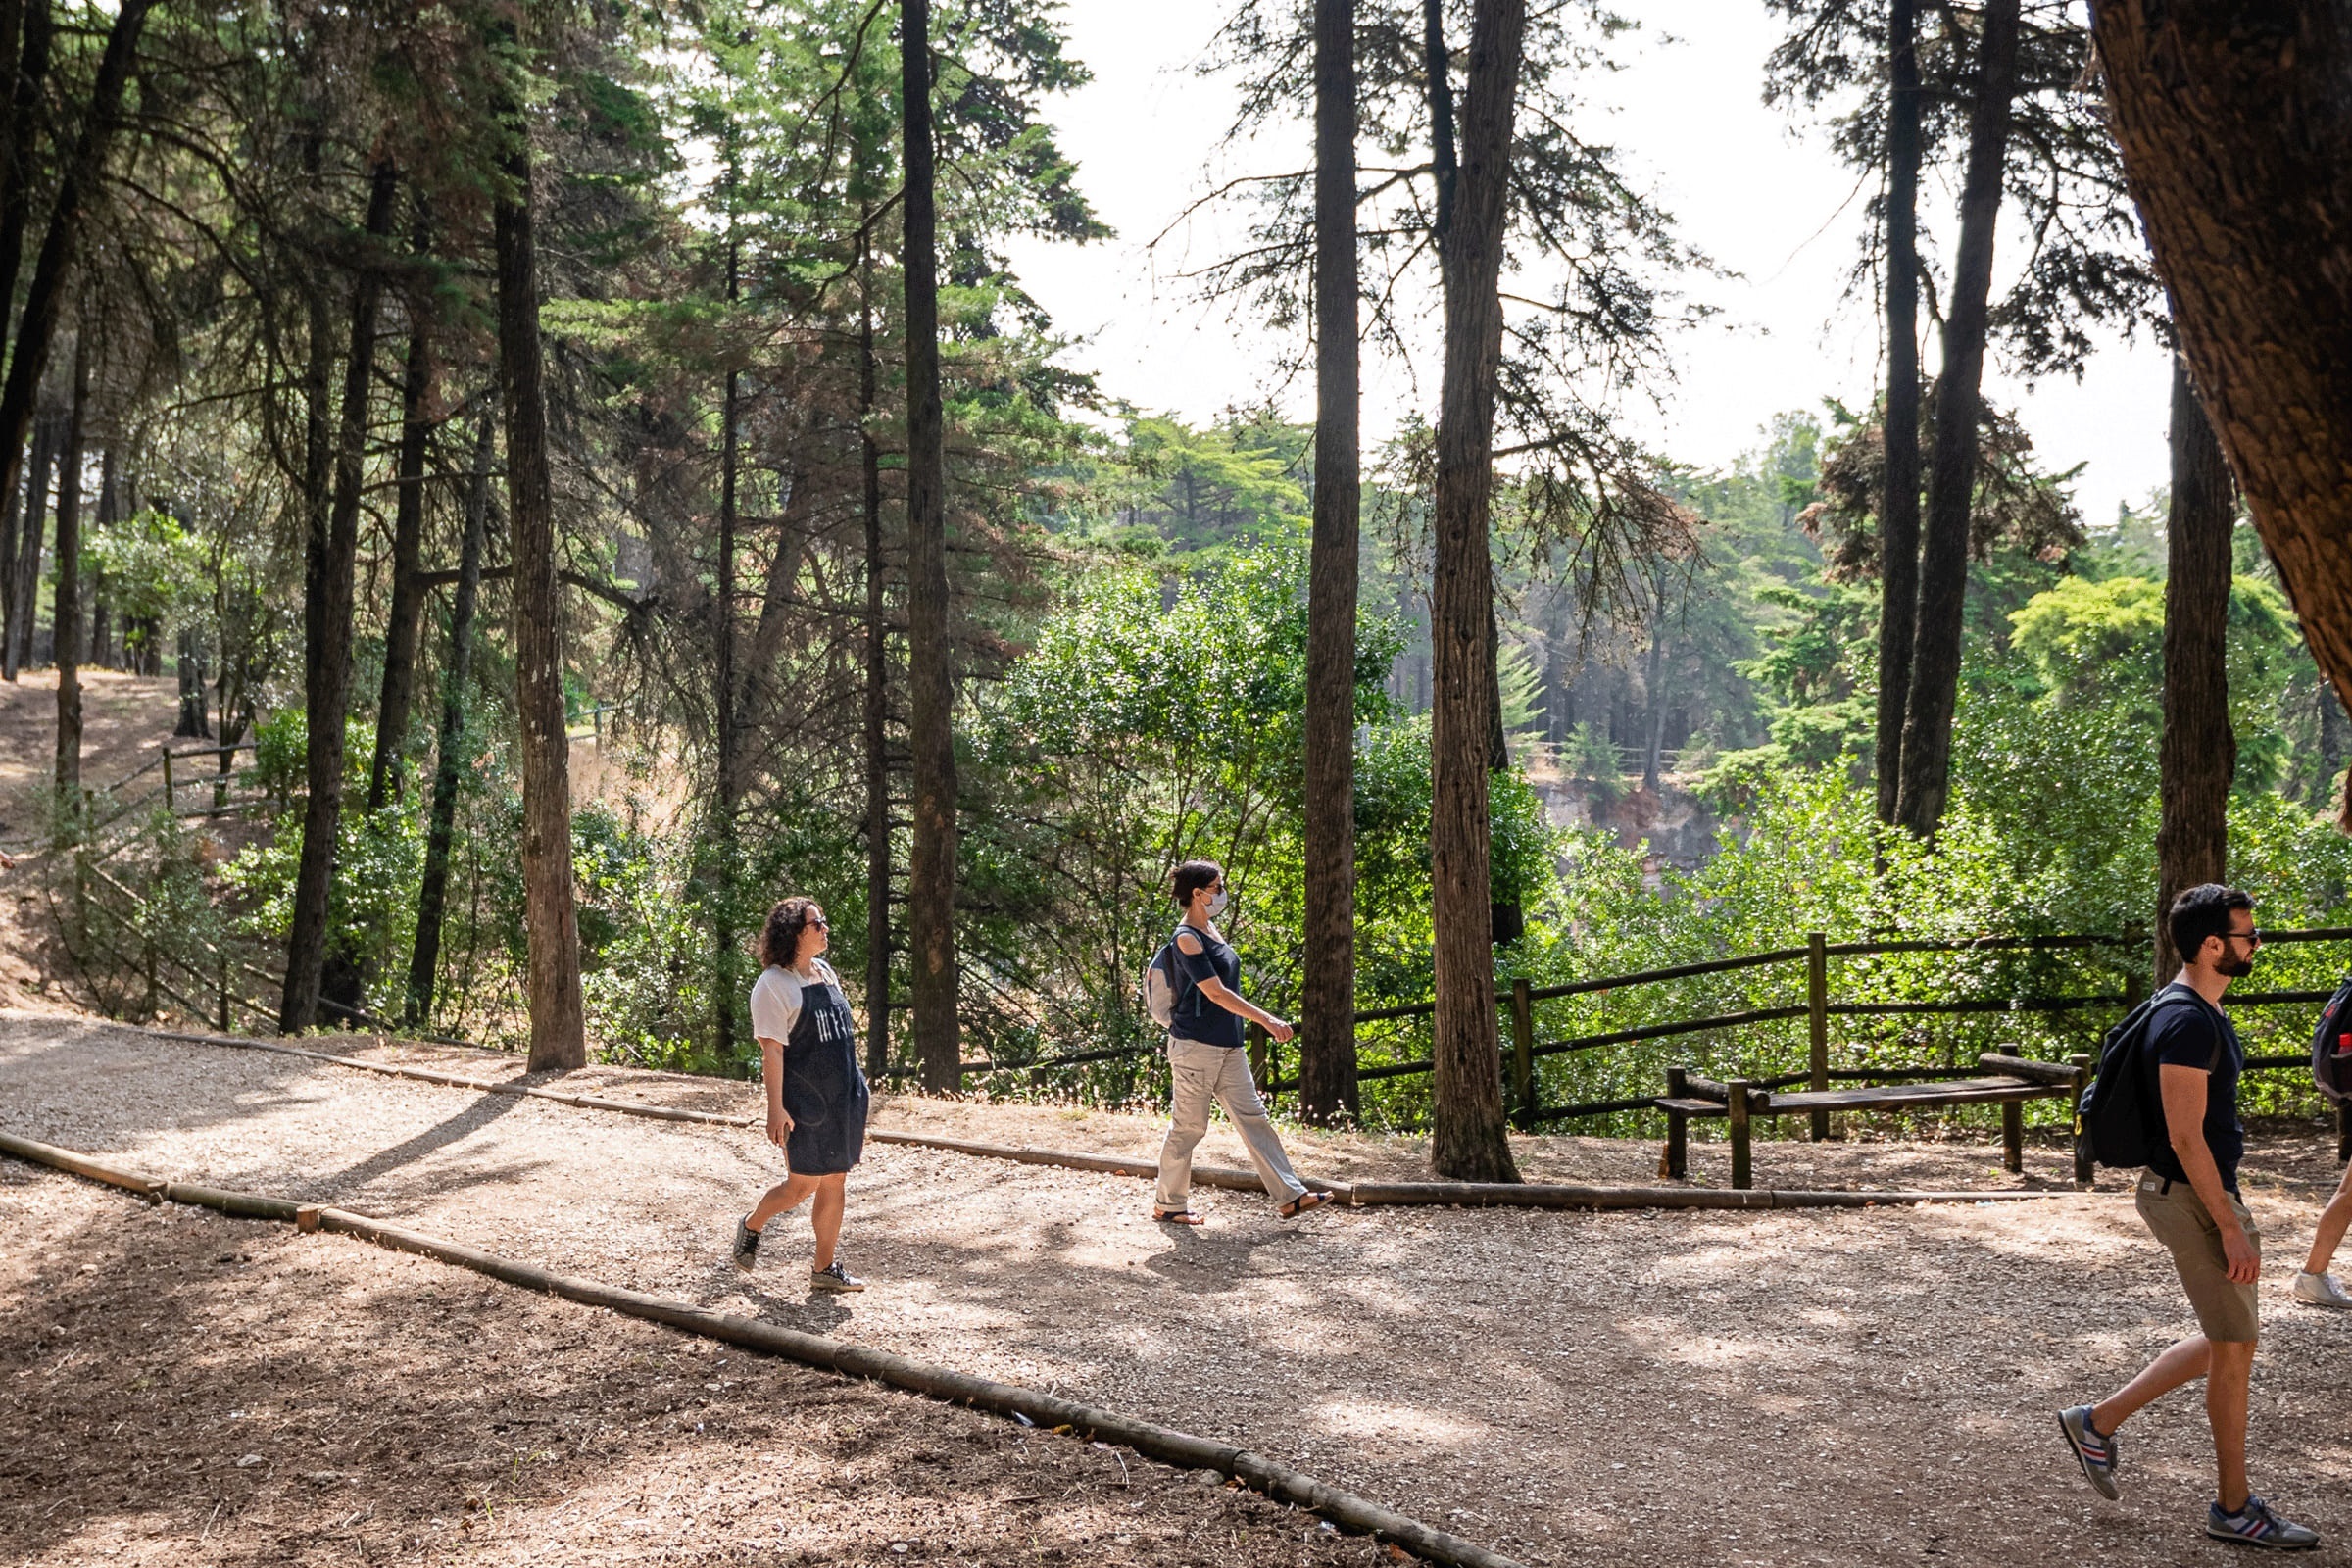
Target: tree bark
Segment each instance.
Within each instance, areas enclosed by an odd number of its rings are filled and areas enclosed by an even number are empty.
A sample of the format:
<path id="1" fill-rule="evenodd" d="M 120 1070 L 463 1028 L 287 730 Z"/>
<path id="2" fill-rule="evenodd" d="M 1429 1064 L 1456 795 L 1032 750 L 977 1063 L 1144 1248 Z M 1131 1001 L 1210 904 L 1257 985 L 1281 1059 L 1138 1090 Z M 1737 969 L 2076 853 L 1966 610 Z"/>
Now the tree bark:
<path id="1" fill-rule="evenodd" d="M 1921 480 L 1917 221 L 1921 143 L 1921 93 L 1916 44 L 1916 0 L 1889 0 L 1888 175 L 1886 214 L 1886 318 L 1887 375 L 1883 424 L 1885 491 L 1881 506 L 1882 578 L 1875 768 L 1877 812 L 1883 824 L 1895 822 L 1900 789 L 1903 727 L 1910 684 L 1918 599 Z"/>
<path id="2" fill-rule="evenodd" d="M 1653 797 L 1661 790 L 1661 759 L 1666 710 L 1664 690 L 1665 668 L 1666 607 L 1664 602 L 1665 572 L 1661 566 L 1654 571 L 1652 581 L 1652 612 L 1655 618 L 1644 669 L 1644 697 L 1648 711 L 1647 737 L 1644 748 L 1643 786 Z"/>
<path id="3" fill-rule="evenodd" d="M 84 663 L 101 667 L 113 666 L 113 642 L 108 581 L 101 571 L 90 584 L 91 606 L 88 636 L 83 649 Z M 121 520 L 117 445 L 110 442 L 102 457 L 100 485 L 93 520 L 93 530 L 102 533 Z"/>
<path id="4" fill-rule="evenodd" d="M 144 22 L 156 0 L 121 0 L 102 53 L 78 136 L 65 166 L 23 311 L 4 385 L 0 383 L 0 493 L 16 484 L 38 387 L 46 368 L 79 246 L 85 207 L 99 187 Z"/>
<path id="5" fill-rule="evenodd" d="M 1298 1105 L 1302 1117 L 1317 1124 L 1355 1116 L 1359 1105 L 1354 1022 L 1354 720 L 1360 486 L 1358 295 L 1353 0 L 1315 0 L 1316 256 L 1315 277 L 1317 405 L 1308 597 L 1307 691 L 1304 723 L 1304 967 L 1299 1022 Z"/>
<path id="6" fill-rule="evenodd" d="M 877 406 L 877 368 L 874 334 L 871 241 L 861 241 L 860 389 L 860 455 L 865 594 L 863 722 L 867 881 L 865 1003 L 867 1075 L 878 1082 L 889 1068 L 890 1043 L 892 923 L 890 913 L 893 831 L 889 787 L 888 727 L 888 654 L 879 445 L 871 428 Z M 865 212 L 860 233 L 870 233 L 871 211 Z"/>
<path id="7" fill-rule="evenodd" d="M 505 393 L 516 705 L 523 765 L 523 871 L 530 1024 L 529 1070 L 570 1070 L 586 1065 L 585 1022 L 571 849 L 568 745 L 562 681 L 563 632 L 546 416 L 532 206 L 533 169 L 528 130 L 518 107 L 509 105 L 509 145 L 502 159 L 503 185 L 494 209 L 499 348 Z"/>
<path id="8" fill-rule="evenodd" d="M 64 423 L 53 409 L 44 409 L 33 429 L 31 459 L 24 483 L 23 524 L 11 555 L 0 565 L 5 574 L 6 630 L 0 638 L 0 675 L 12 683 L 30 659 L 38 569 L 47 516 L 49 482 L 63 436 Z"/>
<path id="9" fill-rule="evenodd" d="M 1489 744 L 1491 727 L 1493 575 L 1489 541 L 1493 430 L 1503 323 L 1499 288 L 1514 104 L 1526 24 L 1525 0 L 1475 0 L 1450 220 L 1441 245 L 1446 329 L 1440 416 L 1436 444 L 1435 559 L 1432 610 L 1434 677 L 1432 843 L 1436 985 L 1433 1167 L 1439 1177 L 1468 1181 L 1516 1181 L 1502 1105 L 1492 943 Z"/>
<path id="10" fill-rule="evenodd" d="M 28 0 L 21 14 L 21 41 L 10 52 L 10 105 L 7 143 L 0 151 L 0 173 L 7 181 L 0 189 L 0 301 L 13 301 L 22 263 L 24 241 L 29 222 L 43 99 L 51 53 L 54 24 L 48 0 Z M 5 316 L 0 314 L 0 330 L 5 328 Z"/>
<path id="11" fill-rule="evenodd" d="M 2160 744 L 2160 824 L 2157 842 L 2159 884 L 2156 916 L 2156 985 L 2168 983 L 2180 964 L 2164 919 L 2174 898 L 2190 885 L 2227 880 L 2227 806 L 2234 770 L 2235 743 L 2229 712 L 2227 632 L 2233 569 L 2234 506 L 2230 472 L 2183 363 L 2176 358 L 2172 392 L 2170 443 L 2172 464 L 2164 650 L 2163 726 Z"/>
<path id="12" fill-rule="evenodd" d="M 936 215 L 927 0 L 902 0 L 902 45 L 904 178 L 903 210 L 907 397 L 906 547 L 909 693 L 908 734 L 913 803 L 907 900 L 913 1043 L 925 1091 L 954 1092 L 961 1086 L 955 921 L 956 887 L 956 774 L 952 728 L 954 696 L 945 549 L 944 436 L 937 306 Z"/>
<path id="13" fill-rule="evenodd" d="M 355 277 L 340 416 L 332 446 L 333 493 L 319 533 L 319 511 L 313 496 L 306 553 L 305 639 L 306 798 L 280 1014 L 280 1033 L 299 1034 L 314 1026 L 322 995 L 345 1010 L 359 1004 L 356 965 L 343 944 L 331 939 L 331 901 L 342 802 L 351 667 L 354 584 L 368 412 L 382 275 L 371 260 Z M 382 161 L 373 171 L 365 231 L 374 240 L 391 233 L 397 177 L 391 164 Z M 315 391 L 323 392 L 322 343 L 314 340 L 310 380 Z"/>
<path id="14" fill-rule="evenodd" d="M 60 832 L 73 832 L 80 814 L 80 759 L 83 726 L 78 672 L 80 611 L 79 597 L 80 503 L 89 376 L 89 330 L 86 323 L 76 331 L 70 414 L 59 465 L 53 625 L 57 675 L 54 788 Z"/>
<path id="15" fill-rule="evenodd" d="M 1896 822 L 1917 837 L 1931 836 L 1939 823 L 1948 798 L 1950 743 L 1961 665 L 1971 520 L 1979 448 L 1979 420 L 1994 244 L 2018 56 L 2020 0 L 1989 0 L 1984 9 L 1950 300 L 1943 327 L 1934 450 L 1924 526 L 1917 626 L 1901 748 Z"/>
<path id="16" fill-rule="evenodd" d="M 450 649 L 443 676 L 442 703 L 436 741 L 436 767 L 430 822 L 423 863 L 403 1023 L 415 1029 L 428 1026 L 432 1017 L 457 804 L 467 755 L 464 747 L 466 689 L 469 680 L 488 510 L 493 429 L 492 416 L 485 411 L 478 435 L 474 467 L 465 499 L 461 561 L 450 621 Z"/>
<path id="17" fill-rule="evenodd" d="M 735 991 L 739 980 L 733 913 L 737 854 L 737 835 L 743 766 L 737 661 L 738 431 L 740 372 L 730 368 L 723 381 L 716 595 L 713 606 L 716 774 L 712 805 L 712 855 L 715 874 L 711 1016 L 714 1049 L 723 1060 L 732 1054 L 737 1034 Z M 731 305 L 740 297 L 740 251 L 731 239 L 728 252 L 727 298 Z"/>
<path id="18" fill-rule="evenodd" d="M 2174 320 L 2204 408 L 2300 619 L 2313 656 L 2337 692 L 2352 690 L 2352 236 L 2342 218 L 2352 210 L 2352 7 L 2340 0 L 2303 5 L 2207 0 L 2100 0 L 2092 26 L 2125 172 L 2171 297 Z"/>
<path id="19" fill-rule="evenodd" d="M 391 569 L 393 593 L 386 620 L 384 661 L 368 799 L 368 811 L 377 811 L 405 795 L 405 745 L 413 713 L 416 662 L 426 588 L 420 577 L 421 539 L 427 447 L 436 421 L 432 417 L 435 371 L 431 326 L 420 302 L 413 300 L 403 379 L 402 431 L 396 461 L 396 506 Z"/>

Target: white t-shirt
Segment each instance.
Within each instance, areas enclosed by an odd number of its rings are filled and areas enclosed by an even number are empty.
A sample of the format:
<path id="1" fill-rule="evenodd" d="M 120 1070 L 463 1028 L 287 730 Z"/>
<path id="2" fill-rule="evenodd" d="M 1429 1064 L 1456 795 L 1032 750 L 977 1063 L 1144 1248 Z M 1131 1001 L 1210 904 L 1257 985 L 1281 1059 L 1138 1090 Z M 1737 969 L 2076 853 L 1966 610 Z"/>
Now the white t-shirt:
<path id="1" fill-rule="evenodd" d="M 814 960 L 814 972 L 808 981 L 784 966 L 768 965 L 755 981 L 750 1002 L 753 1030 L 757 1037 L 786 1043 L 803 1006 L 802 999 L 804 984 L 839 983 L 837 975 L 821 957 Z"/>

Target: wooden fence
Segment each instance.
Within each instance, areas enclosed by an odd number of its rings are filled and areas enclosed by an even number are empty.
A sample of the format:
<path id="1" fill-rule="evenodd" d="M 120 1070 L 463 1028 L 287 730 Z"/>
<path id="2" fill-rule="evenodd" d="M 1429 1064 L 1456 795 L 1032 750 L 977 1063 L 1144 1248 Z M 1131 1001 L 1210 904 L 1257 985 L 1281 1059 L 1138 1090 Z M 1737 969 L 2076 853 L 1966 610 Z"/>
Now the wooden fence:
<path id="1" fill-rule="evenodd" d="M 1983 1070 L 1975 1065 L 1831 1066 L 1830 1021 L 1837 1018 L 2126 1012 L 2143 999 L 2154 956 L 2145 933 L 1990 936 L 1962 940 L 1898 939 L 1833 942 L 1817 931 L 1802 946 L 1562 983 L 1537 985 L 1523 977 L 1495 993 L 1502 1038 L 1501 1063 L 1514 1124 L 1526 1130 L 1546 1123 L 1650 1109 L 1657 1091 L 1571 1104 L 1544 1106 L 1536 1062 L 1544 1057 L 1798 1019 L 1807 1021 L 1807 1070 L 1750 1079 L 1755 1087 L 1826 1090 L 1833 1084 L 1970 1078 Z M 2129 957 L 2122 990 L 2064 994 L 2028 993 L 1936 1001 L 1838 1001 L 1832 996 L 1832 959 L 1914 954 L 1962 955 L 2099 949 Z M 1801 1004 L 1745 1008 L 1547 1040 L 1538 1039 L 1535 1004 L 1707 976 L 1802 964 L 1806 1000 Z M 1044 1072 L 1152 1054 L 1152 1046 L 1121 1046 L 1022 1062 L 966 1062 L 966 1074 Z M 1251 1024 L 1249 1033 L 1254 1075 L 1266 1095 L 1297 1090 L 1297 1076 L 1284 1079 L 1284 1050 Z M 2330 997 L 2332 990 L 2233 991 L 2225 1002 L 2232 1009 L 2316 1004 Z M 1353 1014 L 1355 1026 L 1433 1018 L 1434 1001 L 1360 1009 Z M 2352 941 L 2352 926 L 2264 932 L 2265 946 Z M 1435 1061 L 1418 1059 L 1359 1065 L 1358 1081 L 1373 1082 L 1432 1074 Z M 2248 1057 L 2249 1071 L 2308 1065 L 2307 1054 Z M 1815 1137 L 1827 1137 L 1827 1113 L 1812 1116 Z M 913 1076 L 912 1066 L 898 1066 L 885 1076 Z"/>

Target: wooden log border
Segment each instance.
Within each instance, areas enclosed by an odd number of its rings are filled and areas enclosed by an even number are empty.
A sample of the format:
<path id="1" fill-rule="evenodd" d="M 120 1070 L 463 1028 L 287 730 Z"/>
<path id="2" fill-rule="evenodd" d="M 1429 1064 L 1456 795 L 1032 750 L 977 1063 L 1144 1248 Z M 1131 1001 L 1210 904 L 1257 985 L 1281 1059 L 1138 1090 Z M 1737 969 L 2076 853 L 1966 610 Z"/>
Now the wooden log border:
<path id="1" fill-rule="evenodd" d="M 1955 1191 L 1769 1190 L 1532 1183 L 1502 1184 L 1437 1182 L 1335 1182 L 1302 1175 L 1308 1189 L 1325 1192 L 1351 1207 L 1405 1205 L 1607 1210 L 1654 1208 L 1675 1210 L 1839 1208 L 2001 1201 L 2078 1196 L 2074 1189 Z M 656 1119 L 746 1129 L 760 1124 L 753 1118 L 478 1078 L 239 1037 L 145 1028 L 141 1032 L 160 1038 L 268 1052 L 445 1087 L 545 1100 L 573 1106 Z M 973 1156 L 1153 1180 L 1158 1167 L 1149 1160 L 868 1128 L 870 1142 L 935 1150 Z M 1262 1195 L 1263 1183 L 1253 1170 L 1197 1165 L 1193 1174 L 1195 1184 Z"/>
<path id="2" fill-rule="evenodd" d="M 1354 1534 L 1368 1535 L 1447 1568 L 1523 1568 L 1515 1560 L 1379 1505 L 1257 1453 L 1128 1416 L 834 1339 L 535 1267 L 470 1247 L 343 1209 L 152 1178 L 55 1146 L 0 1132 L 0 1152 L 164 1201 L 207 1207 L 231 1215 L 333 1232 L 476 1272 L 506 1284 L 652 1322 L 827 1371 L 1020 1420 L 1050 1432 L 1121 1445 L 1147 1457 L 1181 1468 L 1214 1470 L 1282 1502 L 1312 1512 Z"/>

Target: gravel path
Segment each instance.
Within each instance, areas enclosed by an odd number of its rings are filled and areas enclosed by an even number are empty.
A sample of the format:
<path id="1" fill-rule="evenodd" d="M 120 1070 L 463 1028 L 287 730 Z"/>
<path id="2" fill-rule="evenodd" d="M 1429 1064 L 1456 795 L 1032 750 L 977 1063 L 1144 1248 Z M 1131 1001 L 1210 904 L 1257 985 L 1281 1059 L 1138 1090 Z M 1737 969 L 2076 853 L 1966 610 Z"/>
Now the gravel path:
<path id="1" fill-rule="evenodd" d="M 853 1185 L 844 1258 L 877 1285 L 858 1298 L 809 1298 L 800 1285 L 806 1220 L 787 1221 L 749 1287 L 722 1258 L 731 1219 L 781 1166 L 755 1136 L 416 1085 L 272 1054 L 170 1042 L 80 1021 L 0 1019 L 0 1126 L 170 1175 L 358 1206 L 539 1263 L 890 1348 L 1241 1444 L 1533 1562 L 1847 1563 L 1857 1559 L 2008 1564 L 2062 1556 L 2157 1565 L 2229 1558 L 2200 1537 L 2207 1451 L 2197 1399 L 2179 1395 L 2128 1434 L 2125 1505 L 2097 1501 L 2050 1430 L 2055 1406 L 2104 1390 L 2186 1328 L 2171 1270 L 2113 1192 L 2004 1205 L 1741 1214 L 1361 1209 L 1280 1223 L 1261 1199 L 1204 1192 L 1201 1231 L 1153 1226 L 1143 1182 L 873 1144 Z M 2246 1187 L 2272 1242 L 2252 1435 L 2258 1487 L 2336 1540 L 2352 1528 L 2338 1389 L 2352 1376 L 2351 1324 L 2289 1303 L 2284 1281 L 2333 1174 L 2322 1133 L 2258 1139 Z M 1759 1181 L 1770 1185 L 2003 1186 L 1990 1144 L 1759 1144 Z M 1149 1155 L 1152 1122 L 1073 1107 L 944 1105 L 897 1099 L 880 1107 L 879 1125 Z M 1522 1146 L 1530 1175 L 1650 1181 L 1654 1146 L 1542 1138 Z M 1417 1160 L 1410 1140 L 1293 1136 L 1301 1168 L 1333 1175 L 1406 1173 Z M 638 1098 L 748 1110 L 749 1089 L 605 1069 L 567 1079 Z M 2059 1182 L 2067 1162 L 2053 1144 L 2030 1151 L 2029 1181 Z M 1238 1164 L 1239 1149 L 1219 1127 L 1201 1157 Z M 1693 1168 L 1720 1181 L 1720 1150 L 1703 1145 Z M 486 1057 L 432 1055 L 485 1076 Z"/>

